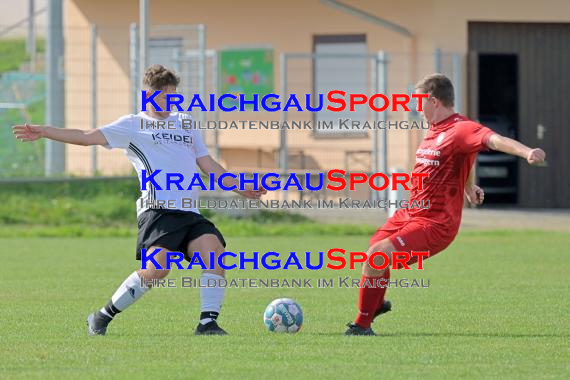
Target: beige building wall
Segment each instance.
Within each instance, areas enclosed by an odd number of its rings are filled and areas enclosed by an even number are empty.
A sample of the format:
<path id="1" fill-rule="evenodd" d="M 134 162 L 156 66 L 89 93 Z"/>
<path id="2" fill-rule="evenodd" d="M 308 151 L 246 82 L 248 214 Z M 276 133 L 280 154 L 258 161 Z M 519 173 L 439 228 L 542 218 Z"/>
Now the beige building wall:
<path id="1" fill-rule="evenodd" d="M 438 47 L 445 52 L 467 53 L 467 21 L 570 22 L 570 2 L 559 0 L 546 0 L 541 2 L 491 1 L 416 0 L 397 2 L 370 0 L 346 0 L 348 4 L 406 27 L 413 33 L 412 39 L 325 5 L 319 0 L 292 0 L 285 2 L 271 2 L 259 0 L 233 1 L 189 2 L 169 0 L 150 0 L 150 24 L 205 24 L 207 28 L 207 49 L 246 45 L 271 45 L 274 49 L 274 89 L 279 94 L 279 54 L 285 52 L 312 52 L 313 34 L 366 34 L 369 52 L 387 51 L 391 59 L 389 70 L 389 93 L 405 92 L 408 86 L 434 70 L 434 49 Z M 87 30 L 90 23 L 98 24 L 100 33 L 98 44 L 99 49 L 98 86 L 99 95 L 98 124 L 104 124 L 130 111 L 129 61 L 128 57 L 129 23 L 138 21 L 138 0 L 110 1 L 71 0 L 65 3 L 65 22 L 68 27 Z M 89 121 L 88 64 L 84 52 L 89 40 L 88 33 L 71 33 L 66 33 L 67 107 L 67 128 L 87 128 Z M 271 156 L 270 152 L 278 147 L 279 135 L 277 131 L 240 130 L 236 131 L 220 131 L 221 147 L 232 160 L 225 165 L 255 166 L 255 151 L 264 150 L 263 157 Z M 310 131 L 296 131 L 289 134 L 289 147 L 294 148 L 302 147 L 319 162 L 326 162 L 328 167 L 344 167 L 344 156 L 330 153 L 340 150 L 371 150 L 370 138 L 326 140 L 312 138 Z M 389 165 L 407 169 L 411 168 L 416 147 L 421 137 L 421 131 L 389 130 Z M 128 166 L 121 153 L 105 152 L 99 155 L 100 169 L 106 173 L 124 172 Z M 68 149 L 68 170 L 73 173 L 81 173 L 91 166 L 85 163 L 84 148 Z M 280 113 L 222 113 L 222 119 L 254 120 L 278 118 Z M 310 93 L 311 78 L 308 72 L 291 81 L 295 93 Z M 289 120 L 301 120 L 311 115 L 306 112 L 302 114 L 289 114 Z M 402 112 L 389 115 L 390 120 L 405 120 L 407 115 Z M 464 90 L 462 104 L 466 105 L 466 85 L 462 85 Z M 465 79 L 466 68 L 464 59 L 462 70 Z"/>
<path id="2" fill-rule="evenodd" d="M 20 1 L 10 0 L 0 0 L 0 8 L 3 12 L 0 12 L 0 30 L 13 25 L 22 20 L 27 19 L 29 12 L 29 2 L 21 0 Z M 35 20 L 36 32 L 36 36 L 43 38 L 46 34 L 46 26 L 47 12 L 45 11 L 36 16 Z M 2 38 L 23 38 L 27 37 L 27 30 L 28 26 L 25 22 L 23 25 L 12 30 L 6 34 L 3 34 Z M 35 0 L 35 13 L 47 7 L 47 0 Z"/>

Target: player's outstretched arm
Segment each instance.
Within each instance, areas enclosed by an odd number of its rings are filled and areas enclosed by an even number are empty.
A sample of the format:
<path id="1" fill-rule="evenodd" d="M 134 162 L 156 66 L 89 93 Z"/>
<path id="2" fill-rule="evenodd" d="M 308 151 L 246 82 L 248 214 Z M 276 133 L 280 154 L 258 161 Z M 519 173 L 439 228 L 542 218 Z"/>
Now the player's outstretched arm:
<path id="1" fill-rule="evenodd" d="M 531 148 L 515 140 L 494 133 L 488 140 L 487 145 L 490 149 L 513 155 L 526 159 L 530 165 L 542 165 L 545 161 L 545 152 L 539 148 Z"/>
<path id="2" fill-rule="evenodd" d="M 227 172 L 225 168 L 217 162 L 209 155 L 205 156 L 197 159 L 197 163 L 201 170 L 205 173 L 214 173 L 216 178 Z M 234 190 L 239 194 L 243 195 L 245 197 L 253 199 L 258 199 L 264 194 L 268 192 L 260 186 L 258 190 L 254 190 L 252 184 L 245 184 L 245 191 Z M 224 179 L 224 186 L 230 187 L 234 185 L 239 186 L 238 180 L 229 177 Z"/>
<path id="3" fill-rule="evenodd" d="M 95 145 L 107 145 L 107 140 L 101 131 L 97 129 L 93 130 L 84 130 L 61 128 L 56 128 L 48 126 L 25 124 L 23 125 L 16 125 L 12 127 L 13 133 L 18 140 L 25 142 L 35 141 L 41 138 L 47 138 L 52 140 L 70 144 L 86 146 Z"/>

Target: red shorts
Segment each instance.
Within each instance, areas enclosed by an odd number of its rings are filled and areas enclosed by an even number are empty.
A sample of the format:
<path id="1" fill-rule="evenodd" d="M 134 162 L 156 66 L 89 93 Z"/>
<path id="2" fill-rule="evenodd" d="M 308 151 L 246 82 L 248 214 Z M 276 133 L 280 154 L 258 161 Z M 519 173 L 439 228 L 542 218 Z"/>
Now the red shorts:
<path id="1" fill-rule="evenodd" d="M 393 217 L 388 219 L 386 223 L 377 230 L 370 240 L 370 246 L 382 240 L 387 239 L 392 243 L 396 250 L 411 253 L 413 251 L 429 251 L 428 257 L 424 257 L 424 260 L 433 256 L 442 251 L 450 245 L 457 234 L 457 230 L 451 232 L 442 225 L 435 223 L 430 223 L 428 220 L 411 218 L 407 219 Z M 418 260 L 418 256 L 413 256 L 405 263 L 408 265 L 415 264 Z M 398 270 L 403 267 L 403 263 L 398 263 Z"/>

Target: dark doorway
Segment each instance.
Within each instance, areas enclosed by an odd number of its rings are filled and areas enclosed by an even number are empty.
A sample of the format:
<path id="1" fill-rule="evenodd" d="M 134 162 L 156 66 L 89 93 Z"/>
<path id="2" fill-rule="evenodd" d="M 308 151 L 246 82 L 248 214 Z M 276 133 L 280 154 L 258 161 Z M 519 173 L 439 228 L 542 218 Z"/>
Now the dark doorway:
<path id="1" fill-rule="evenodd" d="M 518 139 L 518 58 L 516 54 L 478 54 L 478 98 L 479 122 L 504 136 Z M 487 204 L 516 204 L 518 200 L 518 167 L 517 158 L 502 153 L 489 151 L 479 154 L 477 162 L 477 172 L 479 183 L 485 190 Z"/>
<path id="2" fill-rule="evenodd" d="M 468 22 L 469 68 L 469 117 L 484 122 L 485 112 L 491 114 L 496 123 L 512 123 L 513 127 L 496 127 L 511 129 L 515 136 L 526 146 L 543 148 L 547 154 L 547 164 L 541 167 L 532 167 L 523 159 L 517 159 L 516 171 L 517 207 L 556 208 L 570 207 L 570 175 L 570 151 L 567 146 L 570 139 L 568 95 L 570 87 L 570 23 L 520 23 L 498 22 Z M 501 169 L 487 169 L 489 174 L 501 175 Z M 486 121 L 492 128 L 492 121 Z"/>

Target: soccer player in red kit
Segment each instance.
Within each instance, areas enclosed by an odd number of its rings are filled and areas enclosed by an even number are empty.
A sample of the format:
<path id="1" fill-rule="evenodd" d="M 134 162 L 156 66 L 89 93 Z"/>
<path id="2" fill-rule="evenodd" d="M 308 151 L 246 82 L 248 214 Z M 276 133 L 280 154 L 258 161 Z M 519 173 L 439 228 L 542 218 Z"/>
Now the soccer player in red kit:
<path id="1" fill-rule="evenodd" d="M 512 139 L 502 136 L 487 128 L 454 112 L 454 90 L 451 81 L 442 74 L 433 74 L 422 79 L 416 86 L 416 93 L 430 95 L 421 99 L 422 103 L 422 117 L 431 124 L 430 129 L 416 152 L 416 162 L 413 173 L 427 173 L 429 177 L 423 178 L 423 190 L 419 190 L 417 177 L 412 179 L 410 201 L 430 201 L 430 209 L 400 209 L 371 237 L 367 255 L 379 251 L 387 253 L 390 258 L 391 253 L 397 251 L 428 251 L 429 255 L 423 259 L 432 257 L 450 245 L 457 234 L 460 224 L 465 193 L 469 202 L 475 204 L 481 204 L 484 197 L 484 191 L 475 184 L 471 171 L 478 152 L 488 149 L 499 151 L 526 159 L 530 165 L 539 165 L 544 162 L 545 152 L 538 148 L 532 149 Z M 391 306 L 390 302 L 385 300 L 386 287 L 373 286 L 361 286 L 359 291 L 358 314 L 353 324 L 349 324 L 345 335 L 376 335 L 370 326 L 374 318 L 390 310 Z M 366 261 L 363 265 L 361 285 L 368 279 L 368 284 L 387 284 L 390 277 L 390 264 L 385 270 L 375 270 Z M 406 263 L 410 265 L 417 262 L 418 256 L 414 256 Z M 383 265 L 383 259 L 378 256 L 377 266 Z M 398 263 L 398 269 L 402 268 L 402 264 Z"/>

